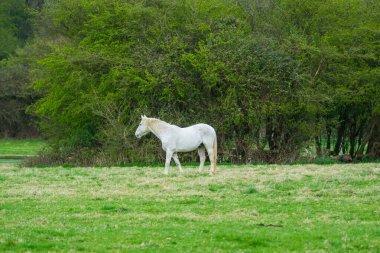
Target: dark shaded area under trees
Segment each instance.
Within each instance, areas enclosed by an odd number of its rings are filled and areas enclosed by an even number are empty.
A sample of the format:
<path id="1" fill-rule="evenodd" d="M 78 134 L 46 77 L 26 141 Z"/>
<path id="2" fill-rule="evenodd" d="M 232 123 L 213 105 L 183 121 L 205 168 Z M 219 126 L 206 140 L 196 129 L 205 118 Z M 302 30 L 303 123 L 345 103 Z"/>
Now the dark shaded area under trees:
<path id="1" fill-rule="evenodd" d="M 204 122 L 216 127 L 219 143 L 219 159 L 223 161 L 240 162 L 262 161 L 269 162 L 290 162 L 300 159 L 314 147 L 318 156 L 346 154 L 355 159 L 380 158 L 380 26 L 380 1 L 258 0 L 253 1 L 235 0 L 185 1 L 153 0 L 115 1 L 92 0 L 32 1 L 15 1 L 7 0 L 1 3 L 0 93 L 0 135 L 14 135 L 31 128 L 31 121 L 37 124 L 41 134 L 50 141 L 52 150 L 41 158 L 41 162 L 53 163 L 68 162 L 83 164 L 146 161 L 152 162 L 163 158 L 158 141 L 151 136 L 139 141 L 133 135 L 141 113 L 182 126 Z"/>
<path id="2" fill-rule="evenodd" d="M 26 108 L 36 100 L 35 92 L 28 88 L 31 81 L 29 72 L 31 71 L 29 64 L 34 59 L 30 59 L 31 54 L 28 52 L 31 48 L 26 47 L 24 51 L 20 49 L 26 45 L 27 41 L 32 39 L 32 25 L 33 13 L 31 8 L 37 1 L 26 1 L 32 4 L 28 6 L 24 0 L 2 0 L 0 3 L 0 138 L 26 138 L 35 137 L 39 135 L 37 128 L 34 123 L 34 117 L 26 113 Z"/>

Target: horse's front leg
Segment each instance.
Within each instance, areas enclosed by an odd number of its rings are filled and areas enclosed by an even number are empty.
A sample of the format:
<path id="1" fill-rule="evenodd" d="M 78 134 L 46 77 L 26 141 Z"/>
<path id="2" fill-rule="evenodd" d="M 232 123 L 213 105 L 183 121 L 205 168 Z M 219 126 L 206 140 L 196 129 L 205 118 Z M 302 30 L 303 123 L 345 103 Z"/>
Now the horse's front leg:
<path id="1" fill-rule="evenodd" d="M 166 176 L 169 172 L 170 163 L 173 153 L 174 152 L 168 149 L 166 151 L 166 158 L 165 167 L 164 174 L 166 174 Z"/>

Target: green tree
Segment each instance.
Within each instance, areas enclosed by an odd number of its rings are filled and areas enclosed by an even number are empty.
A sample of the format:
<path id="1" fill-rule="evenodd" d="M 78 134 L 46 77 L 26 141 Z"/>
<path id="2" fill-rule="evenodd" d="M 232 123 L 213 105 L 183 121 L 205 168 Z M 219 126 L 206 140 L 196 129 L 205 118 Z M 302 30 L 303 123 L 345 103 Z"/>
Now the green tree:
<path id="1" fill-rule="evenodd" d="M 10 55 L 14 53 L 17 48 L 22 46 L 30 34 L 31 30 L 29 20 L 29 16 L 27 8 L 23 0 L 4 0 L 0 2 L 0 60 L 6 58 Z"/>
<path id="2" fill-rule="evenodd" d="M 30 45 L 33 88 L 42 97 L 30 108 L 39 118 L 42 131 L 51 140 L 56 151 L 64 153 L 64 159 L 79 159 L 86 156 L 87 163 L 103 157 L 105 162 L 146 160 L 153 161 L 160 148 L 152 137 L 139 142 L 132 136 L 141 112 L 183 126 L 203 121 L 215 126 L 220 142 L 220 159 L 232 161 L 258 161 L 283 162 L 298 159 L 304 149 L 316 142 L 318 154 L 322 155 L 322 140 L 327 139 L 326 149 L 330 150 L 333 143 L 336 148 L 335 153 L 346 152 L 354 157 L 367 149 L 376 154 L 379 104 L 378 62 L 379 56 L 379 29 L 377 24 L 379 9 L 378 1 L 316 1 L 306 0 L 246 1 L 222 0 L 200 1 L 109 1 L 65 0 L 46 2 L 35 21 L 36 37 Z"/>

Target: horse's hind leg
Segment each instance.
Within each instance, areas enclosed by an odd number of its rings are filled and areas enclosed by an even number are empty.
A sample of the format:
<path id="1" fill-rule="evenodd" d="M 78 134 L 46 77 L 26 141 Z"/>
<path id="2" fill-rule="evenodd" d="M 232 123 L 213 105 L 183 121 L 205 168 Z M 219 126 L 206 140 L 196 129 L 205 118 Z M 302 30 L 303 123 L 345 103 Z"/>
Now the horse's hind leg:
<path id="1" fill-rule="evenodd" d="M 211 166 L 210 167 L 210 175 L 216 174 L 215 173 L 215 164 L 216 166 L 214 159 L 213 160 L 214 156 L 214 150 L 213 143 L 212 143 L 209 145 L 205 144 L 206 149 L 208 154 Z"/>
<path id="2" fill-rule="evenodd" d="M 182 168 L 179 160 L 178 157 L 177 153 L 174 153 L 173 155 L 173 159 L 177 165 L 179 169 L 180 174 L 184 173 L 183 172 L 183 169 Z"/>
<path id="3" fill-rule="evenodd" d="M 205 148 L 202 146 L 198 148 L 198 152 L 200 159 L 200 163 L 199 170 L 197 171 L 201 172 L 202 172 L 202 171 L 204 167 L 205 159 L 206 161 Z"/>

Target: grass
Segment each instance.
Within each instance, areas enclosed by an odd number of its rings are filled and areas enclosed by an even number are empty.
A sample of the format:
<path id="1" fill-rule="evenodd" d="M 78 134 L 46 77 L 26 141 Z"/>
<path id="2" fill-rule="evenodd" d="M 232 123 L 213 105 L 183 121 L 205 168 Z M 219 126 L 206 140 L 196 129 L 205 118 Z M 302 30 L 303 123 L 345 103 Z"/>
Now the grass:
<path id="1" fill-rule="evenodd" d="M 38 139 L 20 139 L 22 140 L 14 139 L 0 139 L 0 155 L 36 155 L 38 151 L 42 149 L 46 144 L 45 141 Z"/>
<path id="2" fill-rule="evenodd" d="M 169 176 L 163 176 L 163 167 L 127 167 L 65 168 L 61 167 L 39 168 L 25 168 L 10 164 L 2 164 L 0 168 L 0 252 L 24 251 L 145 252 L 362 252 L 380 252 L 380 165 L 375 163 L 365 164 L 296 165 L 220 166 L 217 174 L 211 178 L 206 172 L 198 174 L 195 167 L 186 167 L 184 175 L 180 177 L 174 168 Z"/>

